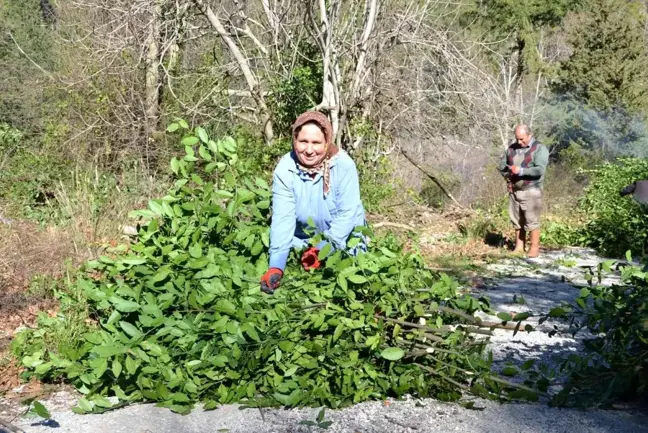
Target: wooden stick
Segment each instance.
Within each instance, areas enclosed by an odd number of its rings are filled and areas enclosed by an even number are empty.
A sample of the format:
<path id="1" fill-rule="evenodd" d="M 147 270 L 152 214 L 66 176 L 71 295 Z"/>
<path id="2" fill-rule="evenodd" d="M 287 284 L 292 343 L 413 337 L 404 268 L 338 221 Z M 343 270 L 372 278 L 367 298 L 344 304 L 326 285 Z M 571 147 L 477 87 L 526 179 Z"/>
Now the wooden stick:
<path id="1" fill-rule="evenodd" d="M 433 328 L 423 325 L 399 320 L 395 319 L 388 318 L 381 316 L 375 316 L 389 322 L 412 328 L 417 328 L 425 331 L 434 334 L 454 332 L 454 330 L 447 326 L 439 328 Z M 462 326 L 464 331 L 475 334 L 488 335 L 493 335 L 491 331 L 485 329 L 481 329 L 474 327 L 463 325 L 456 325 L 458 326 Z"/>
<path id="2" fill-rule="evenodd" d="M 406 224 L 395 223 L 384 221 L 372 225 L 373 228 L 390 227 L 400 228 L 406 230 L 413 231 L 418 230 L 414 227 Z"/>
<path id="3" fill-rule="evenodd" d="M 1 425 L 6 428 L 15 433 L 25 433 L 25 431 L 17 427 L 12 424 L 2 420 L 1 418 L 0 421 L 0 425 Z"/>

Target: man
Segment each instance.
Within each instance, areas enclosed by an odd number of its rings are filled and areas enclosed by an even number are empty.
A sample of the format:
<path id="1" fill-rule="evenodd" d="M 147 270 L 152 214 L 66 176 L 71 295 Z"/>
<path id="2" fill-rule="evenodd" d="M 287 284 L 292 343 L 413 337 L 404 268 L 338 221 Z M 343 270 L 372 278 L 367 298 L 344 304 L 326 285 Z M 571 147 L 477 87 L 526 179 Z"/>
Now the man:
<path id="1" fill-rule="evenodd" d="M 515 142 L 509 146 L 503 156 L 498 169 L 507 181 L 509 196 L 509 213 L 510 219 L 515 229 L 516 241 L 514 253 L 524 253 L 527 232 L 530 234 L 530 247 L 528 251 L 528 258 L 534 258 L 539 255 L 540 237 L 540 217 L 542 206 L 542 191 L 545 172 L 548 162 L 549 154 L 548 149 L 534 138 L 529 127 L 525 125 L 518 125 L 515 129 Z"/>

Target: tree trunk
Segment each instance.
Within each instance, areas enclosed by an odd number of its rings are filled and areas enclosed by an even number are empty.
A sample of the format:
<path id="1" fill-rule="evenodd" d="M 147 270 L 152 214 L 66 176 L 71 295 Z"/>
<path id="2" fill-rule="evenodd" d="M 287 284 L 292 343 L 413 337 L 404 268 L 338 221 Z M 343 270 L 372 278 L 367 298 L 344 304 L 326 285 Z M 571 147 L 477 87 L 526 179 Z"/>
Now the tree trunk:
<path id="1" fill-rule="evenodd" d="M 231 37 L 230 33 L 226 30 L 219 17 L 207 3 L 205 0 L 193 0 L 194 4 L 205 14 L 209 22 L 226 45 L 236 62 L 243 75 L 252 97 L 255 101 L 263 128 L 263 133 L 266 144 L 270 145 L 274 139 L 274 130 L 269 108 L 266 103 L 263 93 L 260 88 L 259 83 L 253 72 L 248 59 L 243 53 L 236 41 Z"/>
<path id="2" fill-rule="evenodd" d="M 161 88 L 160 75 L 160 24 L 162 9 L 162 0 L 156 0 L 154 5 L 150 31 L 147 40 L 146 63 L 146 120 L 147 136 L 150 137 L 152 133 L 158 129 L 159 122 L 160 102 L 160 92 Z"/>

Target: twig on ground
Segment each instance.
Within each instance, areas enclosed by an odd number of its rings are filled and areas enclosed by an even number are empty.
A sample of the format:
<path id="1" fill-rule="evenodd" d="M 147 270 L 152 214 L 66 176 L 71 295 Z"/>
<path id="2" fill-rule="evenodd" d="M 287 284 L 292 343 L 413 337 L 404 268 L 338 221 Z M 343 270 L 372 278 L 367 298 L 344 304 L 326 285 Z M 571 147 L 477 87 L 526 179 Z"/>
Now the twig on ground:
<path id="1" fill-rule="evenodd" d="M 18 427 L 17 427 L 12 424 L 2 420 L 1 418 L 0 420 L 0 425 L 11 431 L 15 433 L 24 433 L 26 432 Z"/>
<path id="2" fill-rule="evenodd" d="M 387 222 L 389 221 L 384 221 L 372 225 L 373 228 L 390 227 L 400 228 L 406 230 L 413 231 L 418 230 L 414 227 L 410 225 L 397 223 Z"/>

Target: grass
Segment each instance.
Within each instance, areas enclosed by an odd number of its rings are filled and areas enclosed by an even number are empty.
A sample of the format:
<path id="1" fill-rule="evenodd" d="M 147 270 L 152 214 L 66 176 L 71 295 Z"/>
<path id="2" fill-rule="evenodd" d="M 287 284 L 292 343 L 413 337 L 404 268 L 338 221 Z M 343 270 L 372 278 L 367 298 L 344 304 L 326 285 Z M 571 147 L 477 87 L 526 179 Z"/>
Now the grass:
<path id="1" fill-rule="evenodd" d="M 48 333 L 43 335 L 43 341 L 48 350 L 60 352 L 76 345 L 80 338 L 86 333 L 88 328 L 94 326 L 82 289 L 76 284 L 73 274 L 67 273 L 66 277 L 55 280 L 49 280 L 49 284 L 45 286 L 55 295 L 59 303 L 59 307 L 55 314 L 40 314 L 38 320 L 39 325 L 46 325 L 38 328 L 49 329 Z M 78 306 L 85 306 L 83 309 Z"/>

